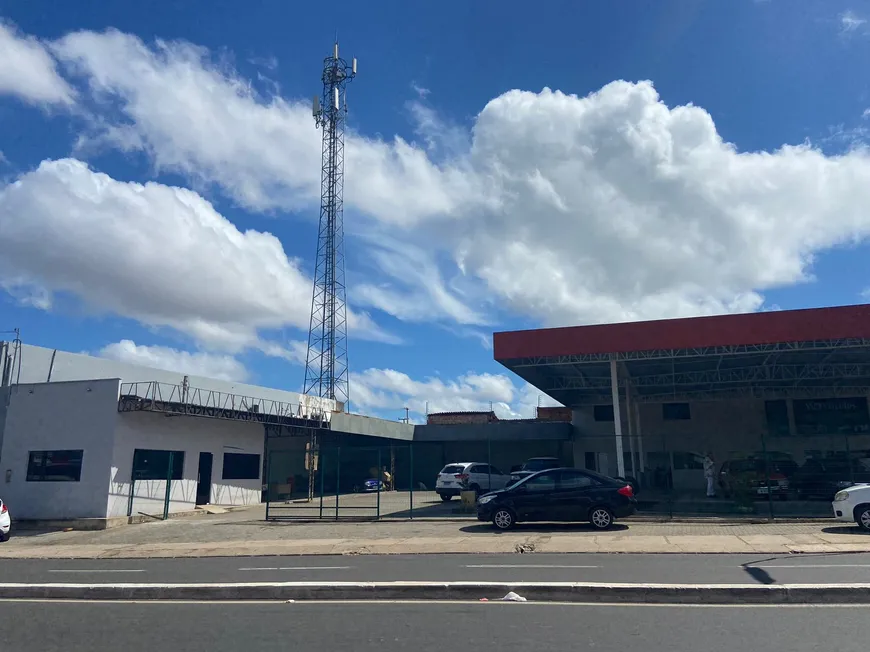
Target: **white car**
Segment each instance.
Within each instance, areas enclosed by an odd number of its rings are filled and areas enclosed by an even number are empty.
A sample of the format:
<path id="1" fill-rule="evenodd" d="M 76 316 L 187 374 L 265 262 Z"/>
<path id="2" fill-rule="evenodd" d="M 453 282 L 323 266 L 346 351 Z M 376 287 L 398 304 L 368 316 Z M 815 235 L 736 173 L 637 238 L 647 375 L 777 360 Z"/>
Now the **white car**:
<path id="1" fill-rule="evenodd" d="M 11 521 L 7 506 L 1 499 L 0 502 L 0 541 L 6 542 L 10 537 Z"/>
<path id="2" fill-rule="evenodd" d="M 467 481 L 468 489 L 480 494 L 504 488 L 511 476 L 503 473 L 490 464 L 474 462 L 456 462 L 447 465 L 440 471 L 436 480 L 436 491 L 443 501 L 449 501 L 454 496 L 460 495 L 464 482 Z"/>
<path id="3" fill-rule="evenodd" d="M 846 522 L 856 522 L 864 531 L 870 531 L 870 484 L 859 484 L 841 490 L 835 495 L 832 506 L 836 520 Z"/>

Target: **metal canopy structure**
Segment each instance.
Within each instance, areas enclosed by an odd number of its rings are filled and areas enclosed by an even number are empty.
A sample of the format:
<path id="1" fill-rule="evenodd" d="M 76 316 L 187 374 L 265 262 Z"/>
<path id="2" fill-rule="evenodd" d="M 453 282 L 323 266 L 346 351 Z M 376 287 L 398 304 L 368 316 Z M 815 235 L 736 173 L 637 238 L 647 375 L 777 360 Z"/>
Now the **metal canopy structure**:
<path id="1" fill-rule="evenodd" d="M 830 396 L 852 395 L 870 392 L 870 339 L 830 340 L 749 347 L 717 347 L 640 352 L 636 354 L 614 354 L 619 363 L 619 388 L 630 386 L 633 399 L 639 402 L 659 402 L 716 399 L 746 396 L 762 398 Z M 611 402 L 610 358 L 599 354 L 532 358 L 503 361 L 506 366 L 531 384 L 565 405 L 600 404 Z"/>
<path id="2" fill-rule="evenodd" d="M 568 406 L 613 403 L 611 361 L 617 362 L 617 384 L 622 395 L 629 386 L 634 402 L 662 402 L 750 397 L 764 398 L 841 396 L 870 393 L 870 305 L 750 314 L 504 333 L 494 334 L 495 359 L 546 394 Z"/>
<path id="3" fill-rule="evenodd" d="M 217 419 L 261 423 L 267 426 L 280 426 L 286 429 L 310 431 L 329 428 L 329 415 L 320 408 L 222 392 L 152 381 L 121 384 L 118 406 L 118 412 L 154 412 L 172 416 L 182 415 Z M 267 430 L 267 435 L 274 430 Z"/>

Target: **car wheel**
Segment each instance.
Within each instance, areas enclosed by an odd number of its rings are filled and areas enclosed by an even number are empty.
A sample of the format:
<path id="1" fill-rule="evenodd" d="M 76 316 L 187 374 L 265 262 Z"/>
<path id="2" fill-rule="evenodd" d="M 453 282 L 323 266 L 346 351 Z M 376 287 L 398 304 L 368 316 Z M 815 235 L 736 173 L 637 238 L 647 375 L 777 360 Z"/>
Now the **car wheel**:
<path id="1" fill-rule="evenodd" d="M 604 530 L 609 529 L 613 523 L 613 514 L 607 507 L 599 506 L 590 510 L 589 517 L 589 521 L 595 529 Z"/>
<path id="2" fill-rule="evenodd" d="M 863 530 L 870 531 L 870 505 L 864 504 L 855 508 L 854 513 L 855 521 Z"/>
<path id="3" fill-rule="evenodd" d="M 6 532 L 8 533 L 0 533 L 0 542 L 7 542 L 11 536 L 11 532 Z"/>
<path id="4" fill-rule="evenodd" d="M 492 520 L 494 526 L 500 530 L 510 530 L 515 524 L 515 518 L 513 514 L 510 510 L 501 508 L 497 510 L 493 515 Z"/>
<path id="5" fill-rule="evenodd" d="M 445 502 L 449 502 L 452 498 L 452 496 L 450 495 L 445 494 L 441 493 L 443 494 L 439 494 L 441 500 Z"/>

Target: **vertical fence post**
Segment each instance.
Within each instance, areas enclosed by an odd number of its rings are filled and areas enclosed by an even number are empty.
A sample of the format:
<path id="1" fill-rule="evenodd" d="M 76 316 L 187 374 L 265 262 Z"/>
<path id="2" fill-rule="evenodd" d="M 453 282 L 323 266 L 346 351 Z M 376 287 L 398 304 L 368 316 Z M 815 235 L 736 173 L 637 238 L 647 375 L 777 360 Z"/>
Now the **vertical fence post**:
<path id="1" fill-rule="evenodd" d="M 380 499 L 381 487 L 383 476 L 381 469 L 381 450 L 380 446 L 377 450 L 377 475 L 376 479 L 377 483 L 376 485 L 377 491 L 376 514 L 376 519 L 379 520 L 380 516 Z"/>
<path id="2" fill-rule="evenodd" d="M 848 466 L 849 472 L 849 481 L 854 483 L 854 472 L 853 461 L 851 455 L 849 440 L 849 433 L 844 434 L 844 439 L 846 455 L 846 461 Z"/>
<path id="3" fill-rule="evenodd" d="M 771 475 L 769 460 L 769 455 L 766 446 L 766 439 L 764 435 L 764 430 L 761 431 L 761 443 L 764 460 L 765 480 L 767 491 L 769 514 L 770 521 L 775 519 L 772 495 L 770 484 L 770 473 Z"/>
<path id="4" fill-rule="evenodd" d="M 487 432 L 487 459 L 488 477 L 488 481 L 487 492 L 492 492 L 492 469 L 491 446 L 491 441 L 489 432 Z"/>
<path id="5" fill-rule="evenodd" d="M 171 486 L 173 471 L 173 461 L 174 455 L 173 451 L 169 451 L 166 487 L 164 503 L 164 507 L 163 520 L 167 520 L 169 515 L 169 511 L 171 495 Z"/>
<path id="6" fill-rule="evenodd" d="M 130 488 L 128 500 L 127 513 L 127 517 L 132 517 L 133 508 L 135 491 L 135 469 L 131 474 Z"/>
<path id="7" fill-rule="evenodd" d="M 269 507 L 271 498 L 270 491 L 272 453 L 269 451 L 266 452 L 266 478 L 264 479 L 266 499 L 265 519 L 269 521 Z"/>
<path id="8" fill-rule="evenodd" d="M 409 514 L 409 518 L 413 521 L 413 501 L 414 481 L 413 472 L 414 468 L 413 449 L 413 442 L 409 444 L 409 475 L 410 483 L 409 487 L 410 495 L 409 501 L 410 505 Z"/>
<path id="9" fill-rule="evenodd" d="M 336 451 L 336 478 L 335 501 L 335 521 L 339 520 L 339 504 L 340 482 L 340 454 L 341 448 L 337 446 Z"/>
<path id="10" fill-rule="evenodd" d="M 665 494 L 668 498 L 668 518 L 674 519 L 674 457 L 668 449 L 668 442 L 667 437 L 663 431 L 662 436 L 662 453 L 668 457 L 668 466 L 665 472 Z"/>
<path id="11" fill-rule="evenodd" d="M 323 504 L 325 489 L 325 471 L 320 471 L 320 492 L 319 505 L 320 503 L 319 512 L 319 518 L 322 519 L 323 517 Z M 321 455 L 321 450 L 318 451 L 317 466 L 319 471 L 323 461 Z M 337 504 L 336 507 L 337 510 Z"/>

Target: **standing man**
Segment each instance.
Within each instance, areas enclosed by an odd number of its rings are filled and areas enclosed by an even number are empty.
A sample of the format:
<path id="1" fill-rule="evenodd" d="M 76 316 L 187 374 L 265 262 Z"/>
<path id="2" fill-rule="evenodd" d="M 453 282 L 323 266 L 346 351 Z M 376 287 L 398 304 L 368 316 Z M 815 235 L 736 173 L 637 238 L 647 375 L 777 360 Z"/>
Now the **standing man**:
<path id="1" fill-rule="evenodd" d="M 706 481 L 706 496 L 709 498 L 713 498 L 716 496 L 715 491 L 714 479 L 715 475 L 715 462 L 711 453 L 707 452 L 705 455 L 703 463 L 704 469 L 704 474 Z"/>

